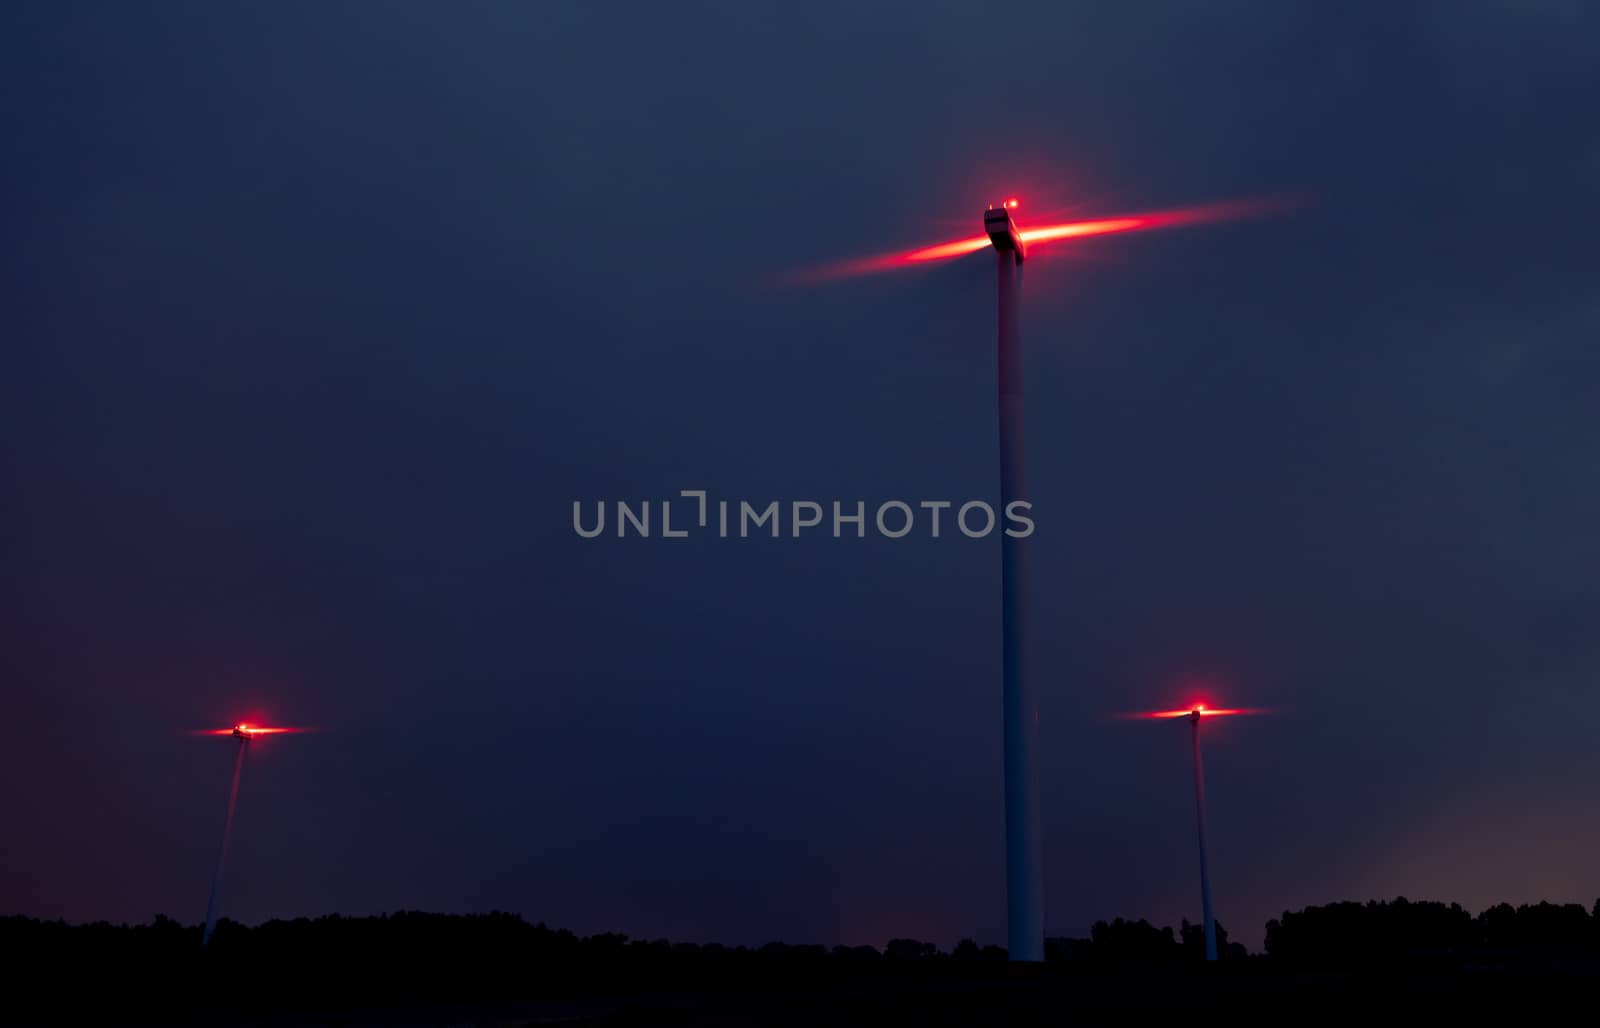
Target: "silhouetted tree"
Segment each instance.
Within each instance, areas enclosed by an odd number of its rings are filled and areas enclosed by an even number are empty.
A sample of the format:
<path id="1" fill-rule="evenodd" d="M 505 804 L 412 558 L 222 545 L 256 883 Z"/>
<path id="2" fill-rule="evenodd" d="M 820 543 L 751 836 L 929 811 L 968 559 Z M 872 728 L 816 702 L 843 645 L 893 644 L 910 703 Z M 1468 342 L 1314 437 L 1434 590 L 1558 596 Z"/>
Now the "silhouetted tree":
<path id="1" fill-rule="evenodd" d="M 930 959 L 941 955 L 938 948 L 933 944 L 910 939 L 898 938 L 889 940 L 884 951 L 884 957 L 888 959 L 902 960 Z"/>
<path id="2" fill-rule="evenodd" d="M 1111 922 L 1097 921 L 1091 928 L 1092 955 L 1094 959 L 1103 961 L 1165 963 L 1175 960 L 1179 951 L 1171 927 L 1156 928 L 1146 920 L 1130 921 L 1118 918 Z"/>
<path id="3" fill-rule="evenodd" d="M 1478 953 L 1481 926 L 1460 905 L 1431 902 L 1412 902 L 1401 896 L 1392 902 L 1338 903 L 1288 913 L 1267 923 L 1266 950 L 1271 958 L 1298 965 L 1336 968 L 1399 963 L 1460 964 Z M 1488 922 L 1493 926 L 1504 915 L 1494 910 Z"/>
<path id="4" fill-rule="evenodd" d="M 1179 931 L 1180 946 L 1185 960 L 1204 961 L 1205 953 L 1203 923 L 1192 924 L 1186 919 L 1182 919 Z M 1219 960 L 1235 960 L 1248 958 L 1248 952 L 1242 944 L 1229 942 L 1227 929 L 1219 918 L 1213 921 Z"/>
<path id="5" fill-rule="evenodd" d="M 1047 937 L 1045 941 L 1045 953 L 1047 962 L 1066 961 L 1081 961 L 1091 959 L 1093 950 L 1092 940 L 1079 938 Z"/>
<path id="6" fill-rule="evenodd" d="M 1545 963 L 1566 958 L 1583 958 L 1600 951 L 1600 929 L 1594 916 L 1580 904 L 1558 905 L 1542 902 L 1513 908 L 1508 904 L 1499 904 L 1484 911 L 1477 918 L 1478 937 L 1485 959 L 1498 963 L 1535 961 Z"/>

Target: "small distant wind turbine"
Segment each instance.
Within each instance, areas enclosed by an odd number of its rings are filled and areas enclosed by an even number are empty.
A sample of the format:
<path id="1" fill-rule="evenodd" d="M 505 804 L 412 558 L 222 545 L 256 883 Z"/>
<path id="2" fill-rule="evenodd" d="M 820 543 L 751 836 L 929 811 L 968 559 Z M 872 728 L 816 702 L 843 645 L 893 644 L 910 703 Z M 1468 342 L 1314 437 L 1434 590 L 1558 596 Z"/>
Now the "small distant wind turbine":
<path id="1" fill-rule="evenodd" d="M 231 736 L 238 741 L 237 754 L 230 788 L 222 840 L 216 863 L 208 901 L 201 946 L 207 946 L 214 931 L 222 876 L 228 848 L 245 758 L 252 740 L 257 736 L 300 732 L 304 729 L 280 727 L 264 727 L 241 723 L 229 728 L 204 730 L 195 734 L 214 736 Z"/>
<path id="2" fill-rule="evenodd" d="M 1200 724 L 1207 717 L 1244 715 L 1262 713 L 1259 709 L 1241 708 L 1222 709 L 1211 708 L 1204 704 L 1197 704 L 1186 710 L 1151 712 L 1131 715 L 1135 717 L 1161 719 L 1187 719 L 1191 725 L 1195 792 L 1204 943 L 1207 962 L 1218 958 L 1208 870 L 1206 839 L 1206 811 L 1204 777 L 1200 738 Z"/>

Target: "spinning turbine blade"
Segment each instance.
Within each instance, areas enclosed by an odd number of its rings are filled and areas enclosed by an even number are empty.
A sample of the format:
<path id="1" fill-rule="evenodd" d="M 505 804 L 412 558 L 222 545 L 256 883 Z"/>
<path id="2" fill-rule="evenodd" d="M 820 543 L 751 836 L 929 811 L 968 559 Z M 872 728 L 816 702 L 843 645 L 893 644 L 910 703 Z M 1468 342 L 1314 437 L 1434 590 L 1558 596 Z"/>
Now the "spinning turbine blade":
<path id="1" fill-rule="evenodd" d="M 242 723 L 228 728 L 198 730 L 189 734 L 204 736 L 233 736 L 241 733 L 245 735 L 252 736 L 309 732 L 311 729 L 300 727 L 280 727 L 258 726 Z"/>
<path id="2" fill-rule="evenodd" d="M 1118 716 L 1131 719 L 1175 719 L 1195 716 L 1206 717 L 1254 715 L 1264 714 L 1268 712 L 1265 708 L 1212 708 L 1202 704 L 1185 709 L 1178 710 L 1124 713 Z"/>
<path id="3" fill-rule="evenodd" d="M 1288 201 L 1281 199 L 1260 199 L 1217 203 L 1131 214 L 1107 218 L 1053 224 L 1017 230 L 1022 243 L 1029 247 L 1049 242 L 1094 236 L 1199 225 L 1261 215 L 1285 207 Z M 845 260 L 797 272 L 788 277 L 794 282 L 818 282 L 905 269 L 929 263 L 961 257 L 987 248 L 992 241 L 986 236 L 974 236 L 901 251 Z M 1000 209 L 1011 211 L 1018 207 L 1016 200 L 1007 200 Z"/>

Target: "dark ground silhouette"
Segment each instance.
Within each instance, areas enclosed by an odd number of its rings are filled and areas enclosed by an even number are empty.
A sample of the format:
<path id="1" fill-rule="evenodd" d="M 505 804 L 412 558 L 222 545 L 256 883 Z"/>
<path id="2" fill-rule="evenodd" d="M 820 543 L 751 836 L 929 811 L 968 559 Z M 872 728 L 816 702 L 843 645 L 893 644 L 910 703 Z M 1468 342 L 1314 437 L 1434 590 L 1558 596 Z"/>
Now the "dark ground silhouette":
<path id="1" fill-rule="evenodd" d="M 26 1023 L 355 1024 L 744 1024 L 897 1023 L 968 1024 L 1085 1018 L 1090 1023 L 1201 1011 L 1235 1020 L 1310 1019 L 1336 1011 L 1479 1015 L 1495 1009 L 1514 1017 L 1575 1002 L 1588 1011 L 1600 973 L 1600 905 L 1499 905 L 1474 916 L 1455 904 L 1394 902 L 1339 903 L 1287 913 L 1267 924 L 1264 954 L 1249 954 L 1217 923 L 1221 961 L 1207 966 L 1199 925 L 1157 928 L 1146 921 L 1097 922 L 1086 939 L 1048 939 L 1045 965 L 1010 966 L 1002 948 L 964 940 L 946 953 L 930 943 L 897 938 L 878 948 L 773 943 L 755 948 L 671 943 L 604 934 L 583 938 L 508 914 L 458 916 L 405 912 L 378 917 L 274 920 L 254 927 L 223 920 L 208 951 L 200 950 L 200 927 L 161 917 L 143 925 L 73 924 L 0 917 L 0 954 L 4 954 L 10 1021 Z"/>

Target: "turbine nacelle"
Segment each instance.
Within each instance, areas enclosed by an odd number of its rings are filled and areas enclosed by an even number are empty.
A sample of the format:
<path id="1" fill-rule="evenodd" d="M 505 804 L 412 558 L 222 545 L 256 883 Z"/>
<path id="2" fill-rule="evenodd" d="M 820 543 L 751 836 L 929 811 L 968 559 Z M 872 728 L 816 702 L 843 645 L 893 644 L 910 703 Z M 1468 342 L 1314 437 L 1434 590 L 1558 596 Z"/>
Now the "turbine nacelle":
<path id="1" fill-rule="evenodd" d="M 1020 233 L 1016 226 L 1010 211 L 1016 206 L 1016 200 L 1009 200 L 999 206 L 992 206 L 984 213 L 984 227 L 990 241 L 998 252 L 1014 254 L 1015 263 L 1021 264 L 1025 256 L 1025 247 Z"/>

